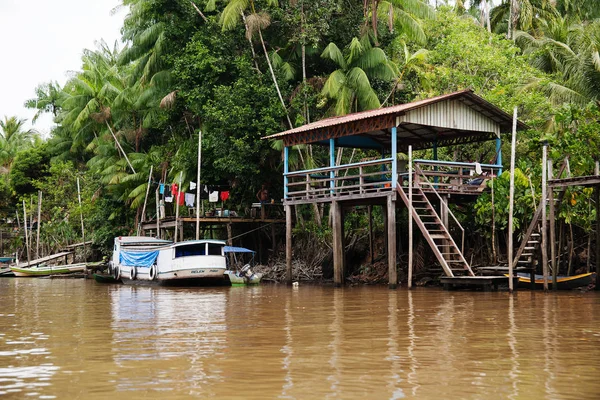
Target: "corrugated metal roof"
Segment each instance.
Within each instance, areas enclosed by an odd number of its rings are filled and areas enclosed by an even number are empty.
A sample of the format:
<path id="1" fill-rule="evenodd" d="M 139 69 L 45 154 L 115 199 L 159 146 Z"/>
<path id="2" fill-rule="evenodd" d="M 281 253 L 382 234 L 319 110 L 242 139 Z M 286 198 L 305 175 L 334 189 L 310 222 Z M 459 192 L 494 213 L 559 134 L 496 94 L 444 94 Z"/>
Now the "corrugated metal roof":
<path id="1" fill-rule="evenodd" d="M 263 139 L 280 139 L 286 136 L 336 126 L 355 121 L 393 114 L 402 114 L 407 111 L 415 109 L 451 99 L 456 99 L 463 100 L 466 105 L 483 114 L 500 125 L 502 132 L 510 132 L 512 125 L 512 116 L 491 103 L 473 93 L 471 89 L 464 90 L 431 98 L 413 102 L 389 107 L 349 114 L 344 116 L 332 117 L 308 124 L 289 130 L 262 138 Z M 529 128 L 523 123 L 518 120 L 518 130 Z"/>

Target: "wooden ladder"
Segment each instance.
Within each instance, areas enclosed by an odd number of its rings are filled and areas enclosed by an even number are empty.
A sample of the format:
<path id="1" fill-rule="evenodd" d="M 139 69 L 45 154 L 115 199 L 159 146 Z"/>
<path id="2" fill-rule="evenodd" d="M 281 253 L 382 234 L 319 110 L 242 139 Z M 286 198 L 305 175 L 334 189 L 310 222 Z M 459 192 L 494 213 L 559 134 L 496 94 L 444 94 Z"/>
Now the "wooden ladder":
<path id="1" fill-rule="evenodd" d="M 442 222 L 439 216 L 426 196 L 420 187 L 413 187 L 413 218 L 435 255 L 442 268 L 447 276 L 452 277 L 458 275 L 465 275 L 474 276 L 472 269 L 465 259 L 460 249 L 456 244 L 449 232 Z M 399 185 L 397 191 L 407 207 L 409 206 L 409 199 L 403 188 Z"/>

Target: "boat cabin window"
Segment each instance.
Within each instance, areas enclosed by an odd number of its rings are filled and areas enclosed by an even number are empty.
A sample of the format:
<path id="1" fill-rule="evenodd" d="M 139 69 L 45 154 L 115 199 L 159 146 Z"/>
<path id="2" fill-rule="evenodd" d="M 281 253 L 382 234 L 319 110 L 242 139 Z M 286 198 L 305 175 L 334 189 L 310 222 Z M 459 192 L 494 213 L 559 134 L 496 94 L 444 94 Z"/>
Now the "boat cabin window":
<path id="1" fill-rule="evenodd" d="M 222 255 L 223 245 L 211 243 L 208 243 L 208 255 Z"/>
<path id="2" fill-rule="evenodd" d="M 205 243 L 200 243 L 198 244 L 193 244 L 182 246 L 177 246 L 175 249 L 175 258 L 191 256 L 201 256 L 206 254 L 206 247 Z"/>

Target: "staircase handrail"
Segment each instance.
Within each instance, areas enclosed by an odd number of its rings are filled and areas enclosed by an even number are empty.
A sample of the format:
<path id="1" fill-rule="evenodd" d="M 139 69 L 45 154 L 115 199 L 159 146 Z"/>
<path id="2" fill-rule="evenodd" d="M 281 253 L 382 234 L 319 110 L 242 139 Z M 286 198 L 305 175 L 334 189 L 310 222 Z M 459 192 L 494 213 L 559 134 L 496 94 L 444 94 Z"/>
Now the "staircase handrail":
<path id="1" fill-rule="evenodd" d="M 462 233 L 461 244 L 461 252 L 464 256 L 464 247 L 465 233 L 464 229 L 457 219 L 454 214 L 450 209 L 448 205 L 444 202 L 434 186 L 436 183 L 429 182 L 426 175 L 423 172 L 419 165 L 415 163 L 414 166 L 415 174 L 419 174 L 422 178 L 426 179 L 423 181 L 419 179 L 418 184 L 425 184 L 429 185 L 431 189 L 439 199 L 442 206 L 446 208 L 449 214 L 458 226 Z"/>

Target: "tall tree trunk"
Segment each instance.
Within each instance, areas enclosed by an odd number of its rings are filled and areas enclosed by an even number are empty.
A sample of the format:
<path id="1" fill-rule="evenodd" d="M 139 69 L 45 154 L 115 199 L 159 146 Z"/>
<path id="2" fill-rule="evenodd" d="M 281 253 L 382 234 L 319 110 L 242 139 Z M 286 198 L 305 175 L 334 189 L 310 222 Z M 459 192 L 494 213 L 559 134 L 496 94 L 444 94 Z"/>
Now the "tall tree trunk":
<path id="1" fill-rule="evenodd" d="M 286 115 L 286 116 L 290 129 L 293 129 L 293 125 L 291 121 L 284 101 L 279 88 L 276 77 L 274 73 L 270 59 L 264 42 L 262 34 L 262 31 L 259 27 L 258 32 L 261 43 L 265 56 L 273 81 L 281 103 Z"/>
<path id="2" fill-rule="evenodd" d="M 252 54 L 253 61 L 255 66 L 255 68 L 258 72 L 262 74 L 262 73 L 258 65 L 256 54 L 253 45 L 250 35 L 247 34 L 246 36 L 248 39 L 250 47 Z M 240 12 L 245 26 L 245 29 L 247 33 L 249 32 L 249 28 L 247 24 L 246 18 L 244 12 Z"/>

